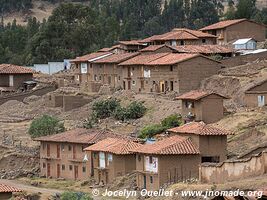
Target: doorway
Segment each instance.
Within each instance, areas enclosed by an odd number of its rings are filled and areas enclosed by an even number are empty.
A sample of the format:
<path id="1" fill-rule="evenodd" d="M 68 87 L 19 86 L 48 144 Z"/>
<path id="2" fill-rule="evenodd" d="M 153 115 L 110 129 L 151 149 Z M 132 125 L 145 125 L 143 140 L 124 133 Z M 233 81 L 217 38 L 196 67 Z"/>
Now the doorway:
<path id="1" fill-rule="evenodd" d="M 49 162 L 48 164 L 47 162 L 47 178 L 51 176 L 51 168 L 49 167 L 51 167 Z"/>
<path id="2" fill-rule="evenodd" d="M 60 164 L 57 164 L 57 178 L 61 177 L 60 176 Z"/>
<path id="3" fill-rule="evenodd" d="M 164 81 L 160 81 L 160 92 L 165 92 L 165 86 Z"/>
<path id="4" fill-rule="evenodd" d="M 128 90 L 131 90 L 131 81 L 128 81 Z"/>
<path id="5" fill-rule="evenodd" d="M 9 87 L 13 87 L 14 85 L 14 76 L 13 75 L 9 75 Z"/>
<path id="6" fill-rule="evenodd" d="M 126 83 L 127 82 L 123 81 L 123 89 L 126 90 Z"/>
<path id="7" fill-rule="evenodd" d="M 146 189 L 147 188 L 146 183 L 146 176 L 145 174 L 143 178 L 144 180 L 144 184 L 143 182 L 144 188 L 142 189 Z"/>
<path id="8" fill-rule="evenodd" d="M 77 180 L 78 178 L 78 166 L 74 166 L 74 179 Z"/>

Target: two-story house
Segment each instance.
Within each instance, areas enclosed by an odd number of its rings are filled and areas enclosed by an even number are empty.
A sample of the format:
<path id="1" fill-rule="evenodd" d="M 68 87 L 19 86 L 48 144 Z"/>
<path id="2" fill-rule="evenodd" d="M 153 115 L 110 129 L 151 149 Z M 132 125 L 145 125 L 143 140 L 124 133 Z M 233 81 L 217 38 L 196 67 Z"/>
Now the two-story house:
<path id="1" fill-rule="evenodd" d="M 232 133 L 223 129 L 212 126 L 213 125 L 206 124 L 203 122 L 190 122 L 179 127 L 175 127 L 167 130 L 167 131 L 171 136 L 176 135 L 184 137 L 190 137 L 195 146 L 199 149 L 200 154 L 201 158 L 201 162 L 214 162 L 216 163 L 221 162 L 227 159 L 227 136 L 231 135 Z"/>
<path id="2" fill-rule="evenodd" d="M 213 123 L 218 121 L 223 118 L 224 114 L 224 111 L 223 100 L 228 98 L 213 92 L 197 90 L 193 90 L 193 91 L 188 92 L 176 97 L 177 100 L 181 100 L 182 104 L 182 106 L 181 113 L 185 122 L 185 123 L 193 121 L 202 121 L 208 124 L 209 123 Z"/>
<path id="3" fill-rule="evenodd" d="M 109 137 L 122 138 L 120 137 L 124 137 L 108 131 L 103 130 L 99 130 L 78 128 L 61 133 L 53 135 L 45 136 L 34 139 L 40 142 L 40 168 L 41 170 L 40 175 L 45 177 L 60 178 L 79 180 L 86 179 L 89 177 L 93 176 L 94 171 L 93 168 L 93 159 L 90 154 L 89 154 L 83 150 L 90 145 L 94 144 L 99 141 Z"/>
<path id="4" fill-rule="evenodd" d="M 96 183 L 104 185 L 111 183 L 117 177 L 122 176 L 134 171 L 137 168 L 135 163 L 136 159 L 135 153 L 131 152 L 133 149 L 141 146 L 141 144 L 135 142 L 130 140 L 125 139 L 113 138 L 108 138 L 86 148 L 85 147 L 85 151 L 91 152 L 93 161 L 94 174 L 94 178 L 96 181 Z"/>
<path id="5" fill-rule="evenodd" d="M 197 147 L 190 138 L 178 136 L 167 137 L 166 138 L 151 144 L 146 144 L 139 147 L 133 150 L 136 154 L 136 160 L 137 184 L 138 188 L 142 189 L 144 188 L 148 190 L 157 190 L 161 188 L 165 184 L 169 184 L 190 179 L 194 178 L 198 178 L 198 164 L 200 161 L 199 151 Z"/>
<path id="6" fill-rule="evenodd" d="M 202 80 L 208 77 L 218 73 L 219 69 L 221 69 L 221 65 L 220 62 L 214 60 L 199 54 L 169 53 L 156 53 L 154 54 L 141 54 L 125 61 L 119 64 L 120 67 L 122 65 L 123 89 L 128 90 L 132 90 L 136 92 L 155 92 L 159 93 L 171 91 L 175 91 L 179 93 L 182 93 L 199 88 Z"/>

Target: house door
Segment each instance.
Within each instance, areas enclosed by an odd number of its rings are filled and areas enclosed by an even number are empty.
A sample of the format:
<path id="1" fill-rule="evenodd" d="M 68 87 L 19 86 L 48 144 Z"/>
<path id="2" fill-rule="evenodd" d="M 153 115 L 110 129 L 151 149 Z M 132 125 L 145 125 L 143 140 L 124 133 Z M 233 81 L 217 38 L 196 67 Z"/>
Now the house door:
<path id="1" fill-rule="evenodd" d="M 51 174 L 50 163 L 47 163 L 47 178 L 51 176 Z"/>
<path id="2" fill-rule="evenodd" d="M 128 81 L 128 90 L 131 90 L 131 81 Z"/>
<path id="3" fill-rule="evenodd" d="M 265 105 L 265 96 L 261 95 L 259 96 L 258 97 L 258 107 L 261 107 Z"/>
<path id="4" fill-rule="evenodd" d="M 76 159 L 76 147 L 77 146 L 73 145 L 73 159 Z"/>
<path id="5" fill-rule="evenodd" d="M 47 157 L 50 157 L 50 144 L 47 144 Z"/>
<path id="6" fill-rule="evenodd" d="M 58 143 L 57 148 L 57 158 L 60 158 L 60 145 Z"/>
<path id="7" fill-rule="evenodd" d="M 9 87 L 13 87 L 14 85 L 14 76 L 13 75 L 9 75 Z"/>
<path id="8" fill-rule="evenodd" d="M 75 180 L 78 179 L 78 166 L 74 166 L 74 178 Z"/>
<path id="9" fill-rule="evenodd" d="M 126 90 L 126 83 L 127 82 L 123 81 L 123 89 Z"/>
<path id="10" fill-rule="evenodd" d="M 57 178 L 61 177 L 60 176 L 60 164 L 57 164 Z"/>
<path id="11" fill-rule="evenodd" d="M 144 180 L 144 183 L 143 184 L 144 188 L 142 189 L 146 189 L 147 185 L 146 187 L 146 175 L 143 176 Z"/>
<path id="12" fill-rule="evenodd" d="M 164 81 L 160 81 L 160 92 L 164 92 L 165 90 L 165 86 Z"/>

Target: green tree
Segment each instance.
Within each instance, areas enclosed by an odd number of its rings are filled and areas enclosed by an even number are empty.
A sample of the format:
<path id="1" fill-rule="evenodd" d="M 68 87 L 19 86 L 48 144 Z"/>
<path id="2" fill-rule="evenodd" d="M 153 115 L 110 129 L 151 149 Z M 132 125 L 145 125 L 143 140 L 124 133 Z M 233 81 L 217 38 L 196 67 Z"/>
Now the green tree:
<path id="1" fill-rule="evenodd" d="M 33 120 L 28 131 L 29 134 L 34 138 L 36 137 L 50 135 L 58 133 L 65 131 L 64 124 L 60 122 L 57 118 L 50 116 L 46 115 L 42 115 L 44 116 L 37 118 Z"/>
<path id="2" fill-rule="evenodd" d="M 161 125 L 166 129 L 172 128 L 173 127 L 177 127 L 181 125 L 182 123 L 182 116 L 177 114 L 173 114 L 162 120 Z"/>
<path id="3" fill-rule="evenodd" d="M 251 19 L 255 14 L 257 10 L 256 5 L 256 0 L 239 0 L 239 2 L 238 2 L 236 11 L 235 16 L 237 18 L 244 18 Z"/>

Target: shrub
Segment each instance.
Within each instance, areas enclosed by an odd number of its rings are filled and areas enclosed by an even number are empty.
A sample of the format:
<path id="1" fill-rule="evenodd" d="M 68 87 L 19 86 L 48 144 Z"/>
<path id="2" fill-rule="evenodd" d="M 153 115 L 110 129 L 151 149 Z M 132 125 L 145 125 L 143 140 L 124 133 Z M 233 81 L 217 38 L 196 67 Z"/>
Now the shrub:
<path id="1" fill-rule="evenodd" d="M 171 115 L 162 120 L 161 125 L 166 129 L 168 129 L 174 127 L 180 126 L 182 123 L 182 116 L 178 114 L 174 114 L 172 115 Z"/>
<path id="2" fill-rule="evenodd" d="M 145 126 L 140 132 L 140 133 L 138 137 L 144 139 L 146 138 L 150 138 L 157 134 L 158 134 L 164 131 L 166 129 L 160 124 L 153 124 L 151 125 Z"/>
<path id="3" fill-rule="evenodd" d="M 136 119 L 140 118 L 144 115 L 146 111 L 146 107 L 142 104 L 144 103 L 134 101 L 134 102 L 131 103 L 127 108 L 127 118 L 130 119 Z"/>
<path id="4" fill-rule="evenodd" d="M 63 192 L 60 197 L 61 200 L 93 200 L 93 198 L 86 194 L 80 192 L 76 193 L 78 192 L 70 192 L 66 191 L 68 192 Z"/>
<path id="5" fill-rule="evenodd" d="M 125 108 L 120 106 L 116 108 L 113 114 L 113 116 L 115 119 L 125 121 L 127 118 L 128 120 L 128 110 Z"/>
<path id="6" fill-rule="evenodd" d="M 83 123 L 83 127 L 87 129 L 89 129 L 93 128 L 94 125 L 98 123 L 98 120 L 95 114 L 93 113 L 91 116 L 86 119 Z"/>
<path id="7" fill-rule="evenodd" d="M 33 120 L 31 124 L 28 132 L 33 138 L 36 137 L 49 135 L 59 133 L 65 131 L 64 124 L 60 122 L 57 118 L 51 116 L 45 115 L 44 115 L 41 117 Z"/>
<path id="8" fill-rule="evenodd" d="M 97 102 L 94 103 L 92 108 L 97 118 L 103 119 L 111 116 L 112 114 L 119 105 L 120 107 L 118 100 L 114 99 L 108 99 L 106 100 L 101 100 Z"/>

